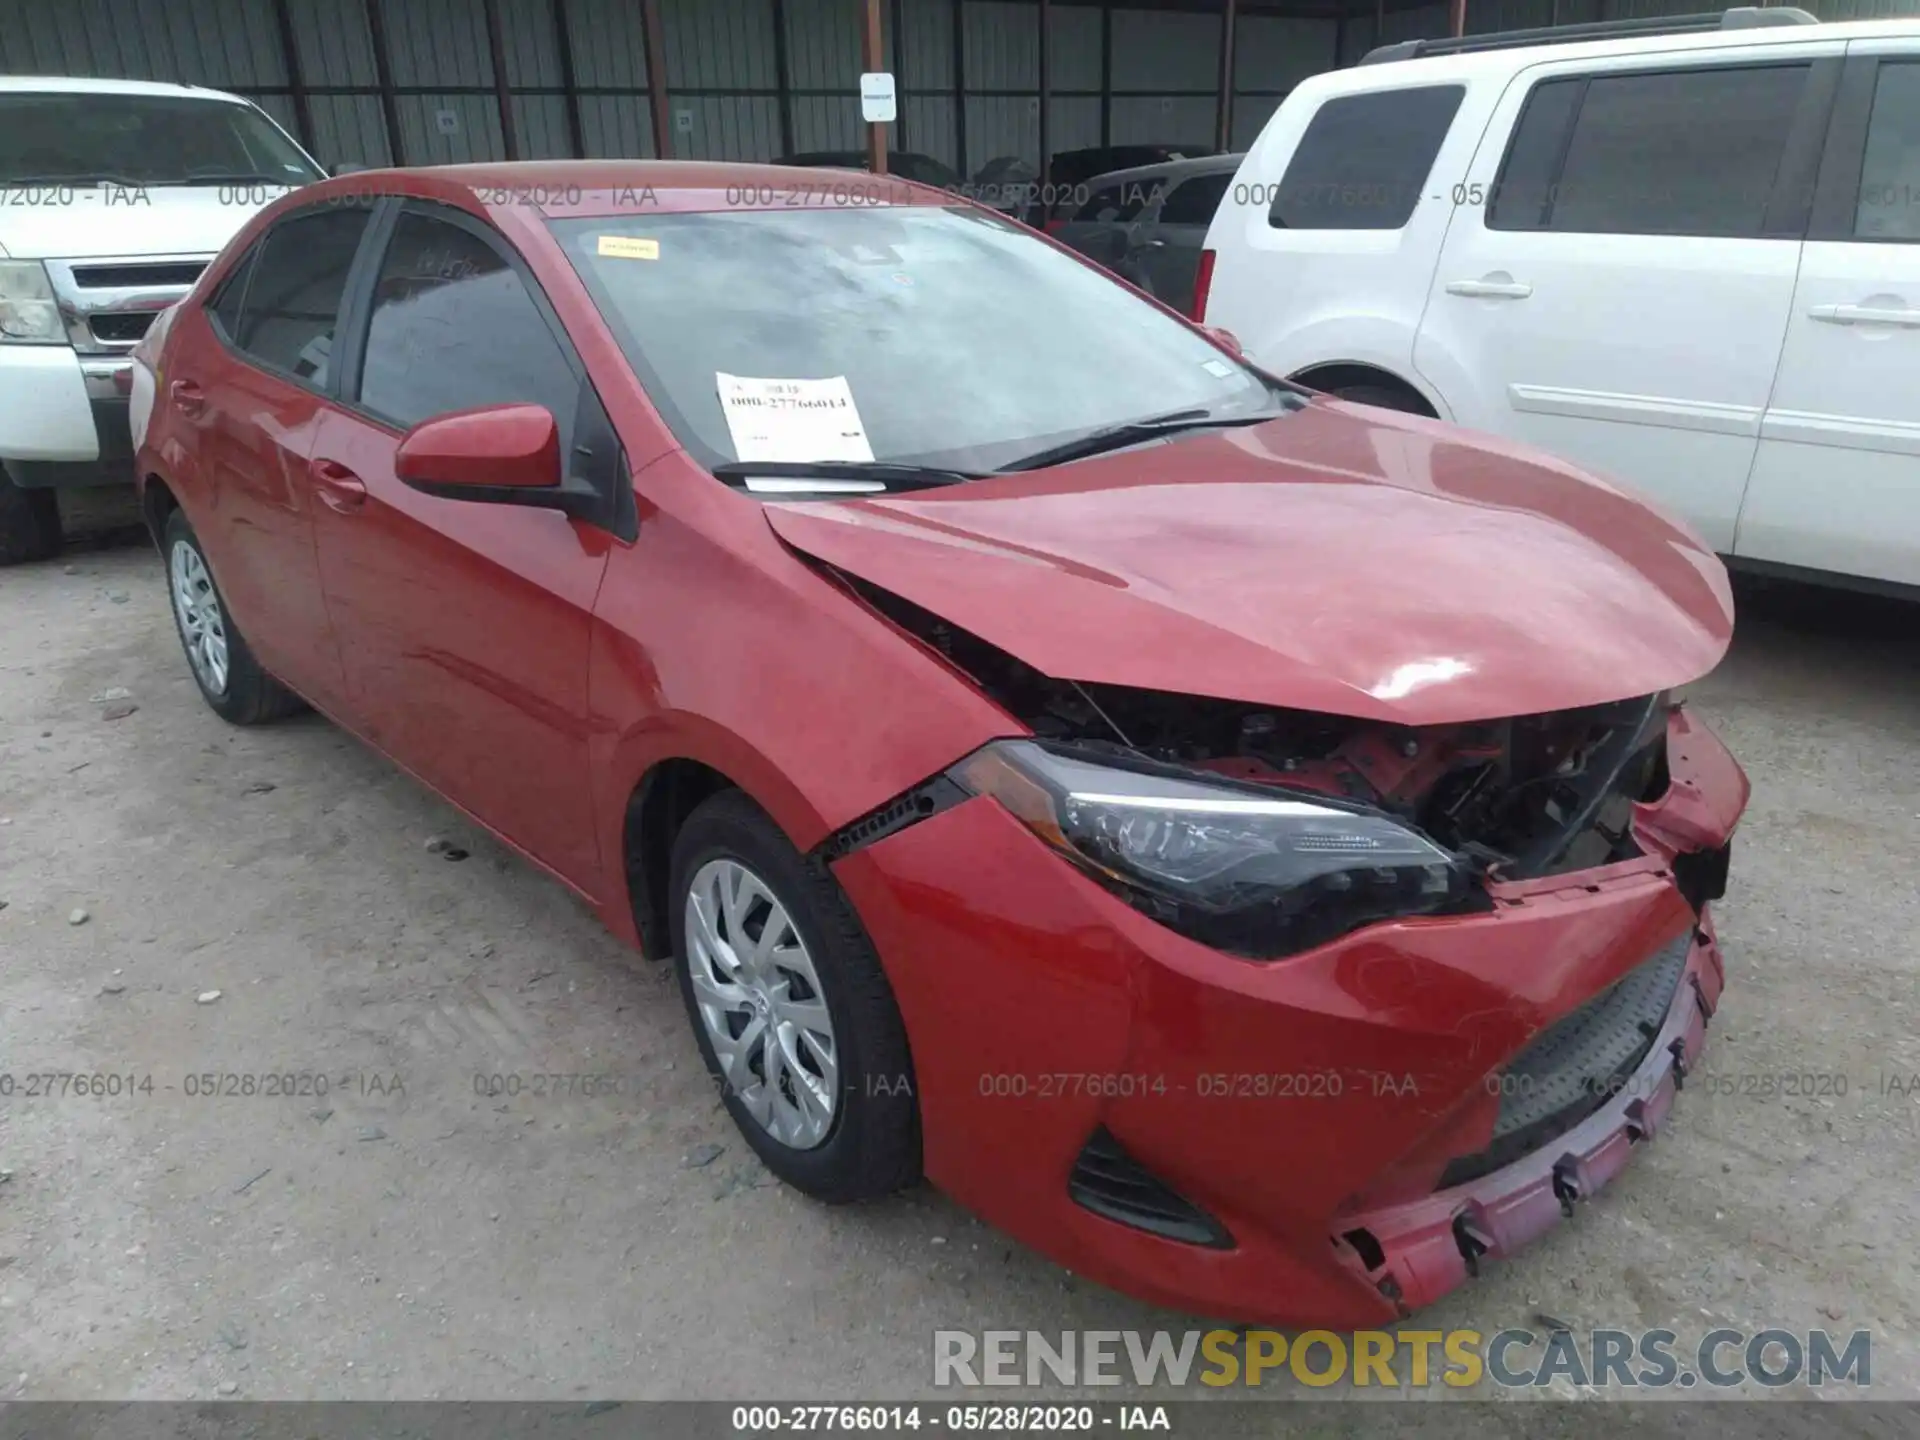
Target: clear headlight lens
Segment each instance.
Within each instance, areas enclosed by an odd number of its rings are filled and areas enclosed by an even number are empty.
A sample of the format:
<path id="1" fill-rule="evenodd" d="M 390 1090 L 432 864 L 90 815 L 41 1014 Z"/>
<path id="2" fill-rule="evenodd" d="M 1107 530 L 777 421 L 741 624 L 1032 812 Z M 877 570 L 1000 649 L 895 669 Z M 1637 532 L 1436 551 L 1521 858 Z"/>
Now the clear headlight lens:
<path id="1" fill-rule="evenodd" d="M 1469 868 L 1457 857 L 1389 815 L 1317 796 L 1213 778 L 1202 773 L 1029 741 L 1004 741 L 985 747 L 953 768 L 951 778 L 976 795 L 992 796 L 1049 846 L 1167 926 L 1230 953 L 1266 958 L 1302 950 L 1379 919 L 1430 913 L 1458 904 L 1469 893 Z"/>
<path id="2" fill-rule="evenodd" d="M 66 344 L 68 338 L 44 267 L 39 261 L 0 261 L 0 343 L 47 344 Z"/>

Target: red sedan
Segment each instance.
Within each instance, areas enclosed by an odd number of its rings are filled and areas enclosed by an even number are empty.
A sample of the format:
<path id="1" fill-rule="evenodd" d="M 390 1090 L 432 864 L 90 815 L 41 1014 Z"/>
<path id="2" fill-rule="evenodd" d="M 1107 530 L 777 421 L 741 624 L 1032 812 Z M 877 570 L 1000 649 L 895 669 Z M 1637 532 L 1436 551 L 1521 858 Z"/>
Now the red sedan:
<path id="1" fill-rule="evenodd" d="M 616 933 L 676 967 L 695 1039 L 743 1136 L 782 1179 L 827 1201 L 877 1196 L 925 1176 L 980 1215 L 1084 1274 L 1190 1312 L 1357 1327 L 1395 1319 L 1572 1214 L 1658 1129 L 1697 1054 L 1724 975 L 1709 916 L 1748 786 L 1735 761 L 1669 694 L 1716 664 L 1731 634 L 1727 577 L 1698 539 L 1638 499 L 1545 456 L 1426 420 L 1317 398 L 1254 369 L 1227 345 L 1003 216 L 900 181 L 744 166 L 585 162 L 366 173 L 296 191 L 251 222 L 142 347 L 136 382 L 139 478 L 191 672 L 216 713 L 243 725 L 316 706 L 583 896 Z"/>

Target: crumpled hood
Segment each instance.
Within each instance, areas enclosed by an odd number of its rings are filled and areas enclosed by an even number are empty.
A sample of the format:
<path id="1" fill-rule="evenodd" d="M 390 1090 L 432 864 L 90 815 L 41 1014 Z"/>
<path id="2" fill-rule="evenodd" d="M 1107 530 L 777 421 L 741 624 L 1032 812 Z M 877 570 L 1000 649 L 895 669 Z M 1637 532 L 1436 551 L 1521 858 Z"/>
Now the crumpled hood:
<path id="1" fill-rule="evenodd" d="M 1698 678 L 1720 660 L 1732 633 L 1731 597 L 1723 566 L 1691 533 L 1644 500 L 1538 452 L 1427 420 L 1321 400 L 1294 414 L 1254 428 L 1199 434 L 1048 470 L 892 498 L 767 504 L 768 523 L 793 548 L 915 603 L 1055 678 L 1122 685 L 1419 725 L 1561 710 L 1661 690 Z"/>

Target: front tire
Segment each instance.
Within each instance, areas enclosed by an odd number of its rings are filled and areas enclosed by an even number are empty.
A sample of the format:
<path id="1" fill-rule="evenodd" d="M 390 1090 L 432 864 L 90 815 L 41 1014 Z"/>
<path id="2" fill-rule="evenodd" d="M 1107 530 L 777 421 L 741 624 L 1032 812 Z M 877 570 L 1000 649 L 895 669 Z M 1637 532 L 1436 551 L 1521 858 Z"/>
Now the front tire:
<path id="1" fill-rule="evenodd" d="M 674 949 L 681 992 L 704 1062 L 743 1138 L 780 1179 L 819 1200 L 842 1203 L 884 1195 L 913 1182 L 921 1173 L 918 1115 L 906 1032 L 879 960 L 844 892 L 823 865 L 799 854 L 773 822 L 740 791 L 726 791 L 707 800 L 688 818 L 675 839 L 669 896 Z"/>
<path id="2" fill-rule="evenodd" d="M 236 725 L 256 725 L 280 718 L 305 708 L 304 702 L 265 671 L 254 657 L 218 589 L 198 538 L 181 509 L 171 511 L 162 534 L 162 551 L 166 561 L 168 591 L 176 628 L 195 680 L 207 704 L 224 719 Z"/>
<path id="3" fill-rule="evenodd" d="M 19 487 L 0 464 L 0 567 L 53 558 L 61 549 L 64 537 L 56 492 L 52 489 Z"/>

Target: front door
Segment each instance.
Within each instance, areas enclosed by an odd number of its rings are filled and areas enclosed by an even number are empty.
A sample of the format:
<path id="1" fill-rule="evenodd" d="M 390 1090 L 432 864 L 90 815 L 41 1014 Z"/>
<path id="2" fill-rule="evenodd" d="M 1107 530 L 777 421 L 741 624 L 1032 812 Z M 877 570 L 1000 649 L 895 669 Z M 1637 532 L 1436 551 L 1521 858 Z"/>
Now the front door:
<path id="1" fill-rule="evenodd" d="M 549 510 L 428 497 L 395 477 L 395 453 L 406 428 L 444 412 L 513 401 L 546 404 L 560 427 L 563 456 L 572 458 L 583 418 L 601 413 L 583 369 L 522 263 L 491 228 L 461 211 L 410 202 L 400 213 L 372 284 L 363 357 L 315 439 L 313 466 L 330 499 L 317 513 L 316 534 L 323 584 L 341 639 L 355 715 L 376 744 L 589 896 L 600 896 L 606 881 L 598 851 L 589 788 L 587 683 L 592 609 L 613 539 L 600 528 Z"/>

